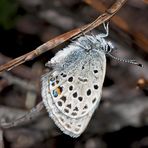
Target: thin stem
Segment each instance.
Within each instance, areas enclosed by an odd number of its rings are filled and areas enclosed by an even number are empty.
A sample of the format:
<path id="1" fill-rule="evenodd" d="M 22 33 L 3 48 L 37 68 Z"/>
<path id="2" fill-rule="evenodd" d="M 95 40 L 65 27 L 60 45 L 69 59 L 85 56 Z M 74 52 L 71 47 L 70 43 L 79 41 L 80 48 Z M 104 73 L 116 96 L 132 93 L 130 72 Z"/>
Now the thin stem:
<path id="1" fill-rule="evenodd" d="M 17 126 L 25 122 L 30 120 L 34 117 L 36 113 L 40 112 L 44 107 L 44 105 L 42 101 L 40 103 L 36 105 L 37 106 L 33 108 L 27 113 L 23 116 L 19 118 L 14 120 L 15 121 L 7 122 L 1 122 L 0 124 L 0 128 L 4 128 L 2 129 L 7 128 L 9 128 Z"/>
<path id="2" fill-rule="evenodd" d="M 117 12 L 124 4 L 127 0 L 116 0 L 116 1 L 107 11 L 100 16 L 94 21 L 91 23 L 76 29 L 70 31 L 54 38 L 48 41 L 40 46 L 34 50 L 11 61 L 5 64 L 0 66 L 0 72 L 1 72 L 5 70 L 10 70 L 15 67 L 27 61 L 29 61 L 42 54 L 43 53 L 48 51 L 53 48 L 70 39 L 80 34 L 82 29 L 84 33 L 86 33 L 98 26 L 107 21 L 113 16 L 117 13 Z"/>

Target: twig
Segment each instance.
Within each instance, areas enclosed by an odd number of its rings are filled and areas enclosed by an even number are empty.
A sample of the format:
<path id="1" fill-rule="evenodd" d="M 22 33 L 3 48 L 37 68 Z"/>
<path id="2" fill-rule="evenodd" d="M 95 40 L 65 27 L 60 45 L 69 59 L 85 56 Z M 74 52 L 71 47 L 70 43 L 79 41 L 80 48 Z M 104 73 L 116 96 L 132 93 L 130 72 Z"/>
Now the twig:
<path id="1" fill-rule="evenodd" d="M 109 20 L 112 16 L 116 14 L 118 10 L 122 7 L 127 0 L 117 0 L 108 10 L 96 19 L 96 20 L 89 24 L 73 30 L 63 34 L 54 38 L 49 41 L 48 41 L 40 46 L 34 50 L 30 52 L 11 61 L 5 64 L 0 66 L 0 72 L 4 70 L 9 70 L 27 61 L 31 60 L 45 52 L 53 48 L 70 39 L 80 34 L 82 29 L 85 33 L 91 30 L 100 25 L 104 22 Z"/>
<path id="2" fill-rule="evenodd" d="M 9 82 L 5 79 L 1 79 L 0 82 L 0 92 L 9 85 Z"/>
<path id="3" fill-rule="evenodd" d="M 143 91 L 147 96 L 148 94 L 148 79 L 147 79 L 143 77 L 141 77 L 137 82 L 137 87 Z"/>
<path id="4" fill-rule="evenodd" d="M 101 24 L 106 21 L 110 19 L 123 5 L 127 0 L 117 0 L 110 8 L 93 22 L 80 28 L 72 30 L 72 31 L 66 33 L 54 38 L 54 39 L 51 40 L 38 47 L 38 48 L 33 51 L 28 53 L 13 60 L 5 64 L 0 67 L 0 71 L 7 70 L 9 70 L 19 65 L 36 57 L 52 48 L 53 48 L 71 38 L 80 34 L 82 29 L 84 32 L 85 33 L 93 29 Z M 36 112 L 40 112 L 43 108 L 44 107 L 43 102 L 40 102 L 39 104 L 28 113 L 25 115 L 19 118 L 12 122 L 6 123 L 1 123 L 1 128 L 8 128 L 16 126 L 22 123 L 27 120 L 29 120 L 33 117 Z"/>
<path id="5" fill-rule="evenodd" d="M 22 78 L 26 80 L 26 79 L 30 81 L 38 79 L 38 76 L 35 71 L 34 73 L 31 69 L 31 68 L 28 67 L 24 65 L 20 65 L 22 66 L 19 66 L 16 68 L 12 70 L 11 71 L 12 74 L 19 77 L 20 78 Z M 12 59 L 0 53 L 0 65 L 1 65 L 7 62 L 12 60 Z"/>
<path id="6" fill-rule="evenodd" d="M 95 118 L 92 119 L 92 122 L 86 132 L 88 134 L 94 133 L 92 135 L 100 133 L 99 134 L 107 132 L 116 131 L 126 126 L 132 126 L 136 127 L 143 126 L 148 124 L 147 118 L 148 112 L 148 101 L 147 97 L 143 97 L 141 96 L 135 97 L 130 98 L 130 100 L 126 101 L 125 100 L 129 99 L 128 93 L 123 97 L 121 97 L 122 99 L 122 101 L 117 101 L 116 99 L 116 103 L 113 101 L 106 101 L 106 103 L 102 104 L 99 109 L 97 109 L 95 114 Z M 55 130 L 54 125 L 53 126 L 51 121 L 50 126 L 48 124 L 44 124 L 44 127 L 45 131 L 50 131 L 50 134 Z M 40 129 L 43 129 L 42 125 L 42 121 L 38 121 L 38 123 L 36 124 L 34 124 L 34 128 L 39 128 L 39 130 L 41 131 Z M 44 122 L 47 121 L 46 123 L 49 123 L 49 120 L 45 120 L 49 118 L 47 117 L 45 118 L 43 118 Z M 12 115 L 13 113 L 15 117 L 16 115 L 17 114 L 12 112 Z M 13 124 L 9 124 L 9 126 L 9 127 L 14 127 L 10 125 L 12 125 Z M 8 126 L 6 127 L 2 127 L 4 128 L 8 128 Z M 0 118 L 3 117 L 1 114 Z M 39 125 L 40 125 L 42 126 L 38 126 Z"/>
<path id="7" fill-rule="evenodd" d="M 140 32 L 135 31 L 137 30 L 132 31 L 134 30 L 130 28 L 126 20 L 117 15 L 113 17 L 112 20 L 112 21 L 116 26 L 132 36 L 135 42 L 138 46 L 142 48 L 142 50 L 148 53 L 148 48 L 147 50 L 148 45 L 148 41 L 145 35 Z M 106 8 L 106 5 L 104 4 L 100 1 L 96 0 L 83 0 L 84 2 L 88 4 L 99 12 L 103 12 Z"/>
<path id="8" fill-rule="evenodd" d="M 31 81 L 27 81 L 25 80 L 12 75 L 10 73 L 6 72 L 5 72 L 0 75 L 0 76 L 7 80 L 8 82 L 8 84 L 15 84 L 23 88 L 24 89 L 31 91 L 33 91 L 37 92 L 37 88 L 33 82 Z"/>
<path id="9" fill-rule="evenodd" d="M 8 128 L 16 126 L 21 124 L 22 123 L 23 123 L 32 119 L 35 115 L 35 114 L 40 112 L 44 107 L 42 100 L 41 102 L 36 105 L 37 106 L 32 109 L 31 110 L 31 111 L 27 113 L 23 116 L 11 122 L 1 122 L 0 124 L 0 128 Z"/>
<path id="10" fill-rule="evenodd" d="M 144 3 L 148 4 L 148 0 L 143 0 L 144 2 Z"/>
<path id="11" fill-rule="evenodd" d="M 4 148 L 3 136 L 3 132 L 1 128 L 0 130 L 0 148 Z"/>

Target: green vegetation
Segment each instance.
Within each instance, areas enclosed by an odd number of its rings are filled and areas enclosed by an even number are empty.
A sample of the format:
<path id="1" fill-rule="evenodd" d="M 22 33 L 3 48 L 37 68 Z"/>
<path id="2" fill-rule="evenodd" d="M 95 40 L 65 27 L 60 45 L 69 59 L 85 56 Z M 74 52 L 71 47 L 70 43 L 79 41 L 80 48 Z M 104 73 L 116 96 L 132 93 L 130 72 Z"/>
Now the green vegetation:
<path id="1" fill-rule="evenodd" d="M 17 4 L 16 0 L 0 0 L 0 26 L 1 26 L 5 29 L 9 29 L 13 27 L 15 23 L 17 17 L 18 3 Z"/>

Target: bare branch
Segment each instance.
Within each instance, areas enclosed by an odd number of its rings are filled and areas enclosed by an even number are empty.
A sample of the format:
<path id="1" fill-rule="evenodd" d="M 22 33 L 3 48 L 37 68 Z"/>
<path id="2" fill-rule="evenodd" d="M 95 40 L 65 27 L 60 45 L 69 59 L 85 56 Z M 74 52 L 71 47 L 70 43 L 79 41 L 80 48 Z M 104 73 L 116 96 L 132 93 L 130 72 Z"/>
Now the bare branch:
<path id="1" fill-rule="evenodd" d="M 118 15 L 117 15 L 112 18 L 112 22 L 119 28 L 121 29 L 128 34 L 132 35 L 133 39 L 134 39 L 136 44 L 140 47 L 141 47 L 141 49 L 148 53 L 148 48 L 147 50 L 148 44 L 147 37 L 142 33 L 132 29 L 132 27 L 130 27 L 127 21 L 123 18 Z M 83 0 L 84 2 L 88 4 L 99 12 L 102 12 L 100 13 L 104 12 L 104 10 L 108 7 L 105 4 L 100 1 L 96 0 Z"/>
<path id="2" fill-rule="evenodd" d="M 1 128 L 0 130 L 0 148 L 4 148 L 4 147 L 3 134 L 3 132 Z"/>
<path id="3" fill-rule="evenodd" d="M 108 10 L 96 19 L 96 20 L 89 24 L 76 29 L 72 30 L 68 32 L 58 36 L 48 41 L 40 46 L 34 50 L 11 61 L 5 64 L 0 66 L 0 72 L 5 70 L 9 70 L 27 61 L 31 60 L 45 52 L 48 51 L 53 48 L 70 39 L 80 34 L 81 34 L 82 29 L 85 33 L 91 30 L 100 25 L 106 21 L 108 21 L 112 16 L 116 14 L 118 10 L 122 7 L 127 0 L 117 0 Z"/>
<path id="4" fill-rule="evenodd" d="M 19 78 L 23 78 L 23 79 L 31 81 L 34 80 L 38 79 L 38 75 L 36 74 L 37 73 L 31 70 L 32 68 L 29 67 L 24 65 L 20 65 L 22 66 L 19 66 L 16 68 L 12 70 L 11 71 L 12 74 L 19 77 Z M 0 65 L 1 65 L 8 62 L 9 61 L 13 60 L 12 59 L 6 56 L 1 53 L 0 54 Z"/>
<path id="5" fill-rule="evenodd" d="M 27 113 L 23 116 L 13 121 L 9 122 L 1 122 L 0 124 L 0 128 L 8 128 L 20 125 L 21 124 L 32 119 L 35 115 L 37 113 L 41 112 L 41 111 L 44 107 L 44 105 L 42 101 L 40 103 L 35 106 L 37 107 L 34 107 L 34 108 L 30 110 L 31 111 Z"/>

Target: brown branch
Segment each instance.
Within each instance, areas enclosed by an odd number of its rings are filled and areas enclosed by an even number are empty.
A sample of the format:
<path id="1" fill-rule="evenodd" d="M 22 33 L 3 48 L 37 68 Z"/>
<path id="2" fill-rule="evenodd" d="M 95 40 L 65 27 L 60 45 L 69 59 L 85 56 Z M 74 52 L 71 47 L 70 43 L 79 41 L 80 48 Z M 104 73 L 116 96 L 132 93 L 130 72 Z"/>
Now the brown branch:
<path id="1" fill-rule="evenodd" d="M 9 84 L 8 80 L 4 79 L 1 79 L 0 82 L 0 92 L 9 85 Z"/>
<path id="2" fill-rule="evenodd" d="M 148 104 L 148 100 L 147 97 L 144 97 L 140 96 L 141 98 L 135 96 L 130 98 L 130 101 L 127 101 L 129 97 L 126 93 L 124 100 L 115 102 L 112 100 L 113 101 L 108 100 L 107 105 L 106 103 L 101 105 L 99 109 L 97 109 L 95 114 L 95 118 L 92 119 L 92 122 L 88 128 L 86 132 L 87 136 L 89 134 L 101 134 L 103 133 L 116 131 L 123 128 L 123 127 L 130 126 L 138 127 L 142 126 L 147 125 Z M 34 128 L 38 128 L 40 132 L 41 131 L 43 130 L 43 125 L 45 131 L 51 131 L 47 133 L 51 134 L 55 129 L 53 123 L 45 119 L 48 119 L 48 115 L 46 118 L 42 118 L 42 120 L 46 121 L 50 124 L 42 124 L 42 123 L 39 119 L 38 123 L 34 123 Z M 15 110 L 13 113 L 14 107 L 11 111 L 9 108 L 9 111 L 6 109 L 2 108 L 3 111 L 5 111 L 2 115 L 0 111 L 0 118 L 4 117 L 4 114 L 7 112 L 11 112 L 10 114 L 6 114 L 8 117 L 12 116 L 16 116 L 16 110 L 17 112 L 19 111 L 15 109 Z M 114 95 L 113 93 L 110 94 Z M 16 132 L 16 128 L 15 131 L 13 132 Z M 122 98 L 123 99 L 121 96 L 120 99 Z M 0 109 L 1 111 L 1 107 Z"/>
<path id="3" fill-rule="evenodd" d="M 34 80 L 38 79 L 38 74 L 37 76 L 36 72 L 32 71 L 32 69 L 24 65 L 20 65 L 22 66 L 19 66 L 16 68 L 12 70 L 11 71 L 12 74 L 19 77 L 20 78 L 31 81 Z M 12 60 L 12 59 L 8 57 L 3 55 L 3 54 L 0 53 L 0 65 L 1 65 L 7 62 Z"/>
<path id="4" fill-rule="evenodd" d="M 30 52 L 11 61 L 5 64 L 0 66 L 0 72 L 5 70 L 9 70 L 27 61 L 31 60 L 45 52 L 53 48 L 70 39 L 80 34 L 82 29 L 85 33 L 93 29 L 106 21 L 108 21 L 112 16 L 116 14 L 118 10 L 122 7 L 127 0 L 116 0 L 116 2 L 104 13 L 96 19 L 96 20 L 89 24 L 73 30 L 58 36 L 48 41 L 40 46 L 34 50 Z"/>
<path id="5" fill-rule="evenodd" d="M 126 20 L 117 15 L 113 17 L 112 20 L 112 21 L 116 26 L 124 31 L 129 34 L 132 35 L 133 39 L 134 39 L 136 44 L 143 49 L 143 51 L 147 52 L 148 54 L 148 48 L 147 50 L 148 45 L 148 41 L 147 39 L 142 33 L 134 31 L 130 31 L 132 30 L 129 26 Z M 98 11 L 98 12 L 102 12 L 108 7 L 100 1 L 96 0 L 84 0 L 84 2 L 88 4 Z"/>
<path id="6" fill-rule="evenodd" d="M 4 148 L 4 147 L 3 134 L 3 132 L 1 128 L 0 130 L 0 148 Z"/>
<path id="7" fill-rule="evenodd" d="M 148 4 L 148 0 L 143 0 L 144 2 L 144 3 Z"/>
<path id="8" fill-rule="evenodd" d="M 41 111 L 44 107 L 44 105 L 42 101 L 36 105 L 37 106 L 32 109 L 30 109 L 32 110 L 24 115 L 25 116 L 20 117 L 17 119 L 13 121 L 7 122 L 0 122 L 0 128 L 8 128 L 20 125 L 21 124 L 32 119 L 35 115 L 37 113 L 41 112 Z"/>
<path id="9" fill-rule="evenodd" d="M 10 74 L 11 73 L 5 72 L 0 75 L 0 76 L 4 78 L 2 82 L 4 89 L 6 86 L 5 87 L 6 83 L 5 85 L 6 82 L 4 81 L 7 81 L 7 85 L 14 84 L 15 84 L 21 87 L 26 90 L 30 91 L 34 91 L 37 92 L 37 88 L 33 82 L 34 81 L 27 81 L 23 79 L 22 79 Z"/>

